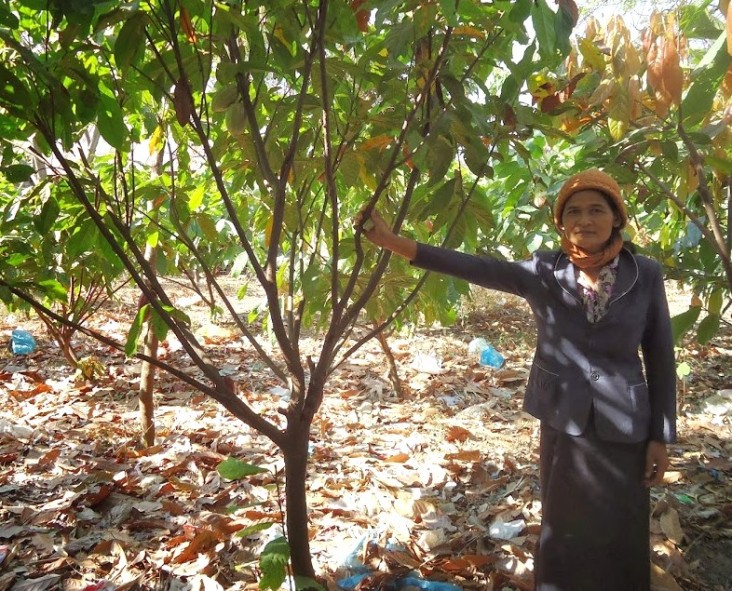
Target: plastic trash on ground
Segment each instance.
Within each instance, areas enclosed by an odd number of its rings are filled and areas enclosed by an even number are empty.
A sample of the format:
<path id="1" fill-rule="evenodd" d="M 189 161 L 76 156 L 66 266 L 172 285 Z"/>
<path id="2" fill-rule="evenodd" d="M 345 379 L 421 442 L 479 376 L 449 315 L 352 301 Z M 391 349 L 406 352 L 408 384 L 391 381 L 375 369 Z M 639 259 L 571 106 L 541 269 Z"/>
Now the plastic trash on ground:
<path id="1" fill-rule="evenodd" d="M 461 587 L 446 582 L 425 580 L 415 572 L 402 575 L 391 575 L 377 570 L 370 566 L 364 564 L 362 560 L 365 548 L 379 535 L 370 531 L 357 540 L 351 548 L 345 549 L 348 553 L 343 561 L 342 566 L 349 575 L 337 582 L 338 589 L 345 591 L 351 591 L 355 589 L 368 577 L 373 577 L 374 583 L 383 582 L 385 577 L 388 581 L 388 588 L 407 591 L 418 589 L 426 591 L 462 591 Z M 397 552 L 402 552 L 406 550 L 403 545 L 390 537 L 385 546 L 388 551 Z M 369 585 L 372 581 L 367 581 L 363 584 Z"/>
<path id="2" fill-rule="evenodd" d="M 715 394 L 705 399 L 703 409 L 706 413 L 719 416 L 732 415 L 732 389 L 726 389 L 724 390 L 720 390 Z"/>
<path id="3" fill-rule="evenodd" d="M 489 526 L 489 534 L 491 538 L 503 540 L 510 540 L 519 536 L 526 526 L 526 525 L 523 519 L 519 519 L 507 522 L 503 522 L 501 519 L 497 519 Z"/>
<path id="4" fill-rule="evenodd" d="M 462 591 L 462 588 L 454 584 L 437 581 L 429 581 L 416 576 L 405 576 L 394 581 L 394 588 L 399 589 L 421 589 L 427 591 Z M 355 589 L 357 585 L 372 573 L 360 573 L 342 580 L 338 582 L 338 588 L 348 591 Z"/>
<path id="5" fill-rule="evenodd" d="M 473 339 L 468 346 L 468 352 L 472 355 L 479 355 L 489 344 L 487 340 L 481 337 Z"/>
<path id="6" fill-rule="evenodd" d="M 468 352 L 472 355 L 478 356 L 480 365 L 496 368 L 500 368 L 504 364 L 505 358 L 485 339 L 480 337 L 472 340 L 468 346 Z"/>
<path id="7" fill-rule="evenodd" d="M 444 373 L 445 369 L 443 368 L 441 359 L 435 355 L 430 353 L 416 353 L 412 362 L 412 368 L 420 372 L 430 374 L 439 374 Z"/>
<path id="8" fill-rule="evenodd" d="M 495 368 L 499 368 L 505 363 L 505 359 L 495 348 L 489 345 L 482 350 L 480 357 L 480 364 L 486 366 Z"/>
<path id="9" fill-rule="evenodd" d="M 13 354 L 18 355 L 27 355 L 33 353 L 36 349 L 36 343 L 34 337 L 28 331 L 21 329 L 14 329 L 11 334 L 10 349 Z"/>

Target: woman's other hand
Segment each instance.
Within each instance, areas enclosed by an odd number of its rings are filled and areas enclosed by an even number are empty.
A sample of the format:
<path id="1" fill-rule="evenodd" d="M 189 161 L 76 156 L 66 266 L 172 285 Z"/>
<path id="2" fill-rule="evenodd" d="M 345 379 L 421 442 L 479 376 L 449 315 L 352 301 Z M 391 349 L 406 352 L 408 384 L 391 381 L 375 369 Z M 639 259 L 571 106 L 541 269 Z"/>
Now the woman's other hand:
<path id="1" fill-rule="evenodd" d="M 646 462 L 644 482 L 646 486 L 655 486 L 661 484 L 665 473 L 669 466 L 669 460 L 666 445 L 658 441 L 649 441 L 646 453 Z"/>

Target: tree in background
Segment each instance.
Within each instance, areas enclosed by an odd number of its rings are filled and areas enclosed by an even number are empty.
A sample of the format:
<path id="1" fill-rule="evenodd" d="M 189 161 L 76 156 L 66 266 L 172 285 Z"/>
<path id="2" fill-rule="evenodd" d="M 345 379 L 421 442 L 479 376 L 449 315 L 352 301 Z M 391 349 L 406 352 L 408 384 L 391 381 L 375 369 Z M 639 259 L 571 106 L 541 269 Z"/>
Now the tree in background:
<path id="1" fill-rule="evenodd" d="M 687 4 L 666 14 L 654 13 L 641 38 L 635 38 L 619 15 L 602 24 L 591 18 L 577 35 L 571 53 L 562 68 L 538 72 L 527 81 L 534 102 L 548 118 L 541 132 L 522 144 L 523 160 L 531 164 L 504 162 L 497 167 L 494 182 L 507 191 L 499 234 L 517 256 L 525 256 L 526 244 L 511 231 L 518 218 L 525 224 L 530 244 L 528 251 L 547 243 L 551 217 L 546 194 L 552 194 L 565 174 L 592 166 L 604 167 L 623 185 L 636 216 L 631 225 L 634 241 L 665 264 L 668 276 L 691 286 L 695 294 L 690 310 L 673 319 L 677 338 L 693 327 L 704 311 L 696 336 L 703 344 L 715 334 L 732 302 L 732 23 L 725 3 Z"/>
<path id="2" fill-rule="evenodd" d="M 565 56 L 577 10 L 572 0 L 561 0 L 556 10 L 543 1 L 347 0 L 231 2 L 188 0 L 132 3 L 110 0 L 70 3 L 59 0 L 12 0 L 0 7 L 0 116 L 3 172 L 25 187 L 6 202 L 6 212 L 15 207 L 32 226 L 8 224 L 0 241 L 0 297 L 11 306 L 21 300 L 51 317 L 169 373 L 221 403 L 235 416 L 273 441 L 284 454 L 286 522 L 294 574 L 310 578 L 315 575 L 309 553 L 306 484 L 310 427 L 325 395 L 328 378 L 360 345 L 397 321 L 417 298 L 425 320 L 450 319 L 450 304 L 464 287 L 445 278 L 423 277 L 396 260 L 387 272 L 388 254 L 365 248 L 350 223 L 357 211 L 378 205 L 396 228 L 455 247 L 475 245 L 480 227 L 490 227 L 498 197 L 487 195 L 480 180 L 494 173 L 493 165 L 514 156 L 536 122 L 534 108 L 517 105 L 518 93 L 540 64 L 550 68 Z M 184 309 L 176 308 L 158 276 L 178 273 L 181 268 L 203 277 L 220 310 L 291 393 L 286 407 L 259 414 L 248 404 L 247 391 L 219 369 L 196 338 Z M 141 305 L 125 344 L 53 311 L 46 302 L 68 298 L 70 274 L 90 271 L 118 270 L 141 290 Z M 217 279 L 220 265 L 243 271 L 240 295 L 253 283 L 264 291 L 267 307 L 244 318 Z M 185 351 L 185 364 L 160 360 L 136 349 L 145 322 L 149 321 L 158 339 L 173 334 Z M 87 138 L 96 129 L 109 149 L 93 158 Z M 273 353 L 256 330 L 261 321 L 277 344 Z M 316 352 L 302 350 L 304 335 L 320 334 Z M 39 247 L 23 249 L 20 244 L 32 229 Z M 48 165 L 43 179 L 30 164 L 40 158 Z M 69 241 L 74 243 L 70 272 L 59 261 L 69 256 Z M 525 24 L 531 20 L 537 38 L 528 38 Z M 516 42 L 524 48 L 514 59 Z"/>

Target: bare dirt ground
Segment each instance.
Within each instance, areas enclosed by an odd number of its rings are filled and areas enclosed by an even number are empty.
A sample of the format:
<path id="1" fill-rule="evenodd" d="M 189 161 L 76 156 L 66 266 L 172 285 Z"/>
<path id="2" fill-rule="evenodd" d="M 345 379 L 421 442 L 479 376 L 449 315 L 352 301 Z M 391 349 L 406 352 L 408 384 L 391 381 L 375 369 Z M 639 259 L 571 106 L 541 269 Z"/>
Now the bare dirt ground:
<path id="1" fill-rule="evenodd" d="M 157 446 L 144 451 L 138 444 L 137 409 L 138 365 L 112 350 L 80 337 L 78 349 L 102 362 L 105 377 L 92 384 L 76 378 L 36 320 L 9 315 L 0 321 L 0 337 L 6 343 L 11 329 L 19 326 L 35 333 L 40 349 L 26 358 L 0 353 L 0 591 L 168 589 L 183 590 L 256 589 L 261 570 L 257 559 L 265 543 L 277 535 L 278 527 L 241 536 L 246 527 L 281 520 L 281 458 L 272 444 L 227 414 L 221 407 L 173 379 L 161 375 L 156 394 Z M 371 342 L 333 377 L 312 433 L 309 493 L 313 561 L 331 589 L 364 562 L 392 578 L 413 570 L 420 581 L 449 581 L 461 589 L 531 590 L 532 557 L 539 525 L 536 422 L 521 411 L 521 395 L 533 349 L 533 325 L 525 305 L 513 298 L 481 296 L 466 307 L 459 323 L 449 328 L 413 329 L 389 339 L 404 387 L 403 397 L 395 397 L 382 350 Z M 715 394 L 732 389 L 732 329 L 727 326 L 704 348 L 687 338 L 678 355 L 691 366 L 679 392 L 679 441 L 670 448 L 672 463 L 665 487 L 653 489 L 654 590 L 731 591 L 732 582 L 732 416 Z M 275 422 L 288 393 L 227 322 L 212 320 L 203 306 L 181 290 L 179 298 L 188 298 L 197 332 L 223 371 L 238 381 L 248 403 Z M 108 334 L 123 341 L 135 306 L 132 292 L 106 308 L 94 322 Z M 243 481 L 226 481 L 216 470 L 218 463 L 231 456 L 272 470 Z M 480 366 L 466 347 L 476 335 L 488 339 L 507 359 L 500 371 Z M 161 355 L 186 368 L 179 345 L 170 340 L 162 346 Z M 685 310 L 689 295 L 670 287 L 672 309 Z M 245 310 L 258 302 L 252 295 L 240 304 Z M 318 350 L 315 336 L 303 345 Z"/>

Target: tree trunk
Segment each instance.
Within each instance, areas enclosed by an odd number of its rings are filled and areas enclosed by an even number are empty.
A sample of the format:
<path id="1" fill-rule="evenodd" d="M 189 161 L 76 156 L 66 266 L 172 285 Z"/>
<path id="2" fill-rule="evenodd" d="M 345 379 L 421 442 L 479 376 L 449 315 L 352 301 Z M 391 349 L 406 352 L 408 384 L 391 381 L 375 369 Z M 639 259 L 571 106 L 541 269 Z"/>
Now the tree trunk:
<path id="1" fill-rule="evenodd" d="M 139 407 L 141 431 L 141 442 L 146 447 L 152 447 L 155 443 L 154 404 L 154 390 L 156 367 L 147 361 L 143 361 L 141 366 L 139 400 Z M 144 354 L 153 359 L 157 359 L 158 345 L 158 339 L 153 330 L 152 323 L 148 320 L 144 343 Z"/>
<path id="2" fill-rule="evenodd" d="M 155 443 L 154 404 L 154 389 L 156 373 L 156 367 L 147 361 L 142 361 L 140 379 L 139 402 L 139 408 L 141 432 L 141 442 L 144 447 L 152 447 Z M 150 315 L 148 315 L 144 340 L 144 354 L 152 359 L 157 359 L 159 341 L 154 331 Z M 157 250 L 148 244 L 145 250 L 145 258 L 153 268 L 156 264 Z"/>
<path id="3" fill-rule="evenodd" d="M 295 576 L 305 577 L 315 580 L 315 573 L 310 552 L 309 537 L 309 526 L 306 485 L 308 461 L 309 426 L 301 422 L 294 429 L 288 428 L 288 447 L 283 450 L 285 469 L 285 502 L 287 537 L 290 548 L 292 569 Z"/>

